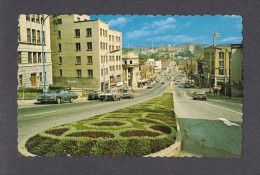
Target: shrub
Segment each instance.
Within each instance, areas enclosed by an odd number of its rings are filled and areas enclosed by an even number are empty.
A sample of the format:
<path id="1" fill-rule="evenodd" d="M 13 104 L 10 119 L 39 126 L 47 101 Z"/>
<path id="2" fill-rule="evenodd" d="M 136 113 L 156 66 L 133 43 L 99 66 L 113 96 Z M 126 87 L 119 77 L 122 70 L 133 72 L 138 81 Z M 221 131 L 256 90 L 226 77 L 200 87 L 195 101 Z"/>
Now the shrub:
<path id="1" fill-rule="evenodd" d="M 63 128 L 59 129 L 56 129 L 48 131 L 45 132 L 45 133 L 57 136 L 60 136 L 64 133 L 70 129 L 67 128 Z"/>
<path id="2" fill-rule="evenodd" d="M 139 136 L 137 137 L 146 136 L 152 137 L 159 136 L 160 134 L 156 132 L 147 131 L 143 130 L 131 130 L 129 131 L 128 131 L 120 133 L 121 136 L 126 137 Z"/>
<path id="3" fill-rule="evenodd" d="M 117 122 L 113 122 L 115 121 L 111 122 L 113 121 L 109 122 L 92 123 L 91 125 L 100 126 L 120 126 L 125 125 L 125 123 Z"/>
<path id="4" fill-rule="evenodd" d="M 106 138 L 106 137 L 113 138 L 114 136 L 115 135 L 110 133 L 104 132 L 98 132 L 94 131 L 91 131 L 87 132 L 81 132 L 73 133 L 66 136 L 79 137 L 84 137 L 99 138 L 99 137 Z"/>
<path id="5" fill-rule="evenodd" d="M 158 123 L 160 122 L 152 121 L 154 120 L 144 119 L 138 119 L 136 120 L 141 122 L 148 123 Z"/>
<path id="6" fill-rule="evenodd" d="M 18 88 L 18 92 L 24 92 L 22 91 L 27 92 L 34 92 L 43 93 L 43 88 Z"/>
<path id="7" fill-rule="evenodd" d="M 168 134 L 172 133 L 171 132 L 171 128 L 167 126 L 152 126 L 150 128 L 154 129 L 154 130 L 158 131 Z"/>

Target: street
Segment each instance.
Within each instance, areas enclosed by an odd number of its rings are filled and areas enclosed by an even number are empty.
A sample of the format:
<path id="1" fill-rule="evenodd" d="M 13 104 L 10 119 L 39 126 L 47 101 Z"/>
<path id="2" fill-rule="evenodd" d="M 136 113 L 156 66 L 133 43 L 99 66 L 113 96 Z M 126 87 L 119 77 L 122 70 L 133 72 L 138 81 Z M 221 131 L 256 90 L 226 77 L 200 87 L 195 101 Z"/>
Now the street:
<path id="1" fill-rule="evenodd" d="M 18 127 L 19 131 L 18 136 L 18 141 L 19 143 L 40 132 L 49 128 L 71 122 L 88 118 L 97 115 L 109 112 L 125 107 L 133 105 L 139 103 L 143 102 L 161 95 L 168 90 L 168 84 L 166 83 L 164 84 L 156 83 L 152 89 L 142 89 L 138 90 L 134 99 L 123 99 L 120 101 L 105 101 L 101 102 L 100 100 L 79 102 L 75 103 L 51 104 L 34 104 L 30 106 L 23 108 L 18 108 Z"/>

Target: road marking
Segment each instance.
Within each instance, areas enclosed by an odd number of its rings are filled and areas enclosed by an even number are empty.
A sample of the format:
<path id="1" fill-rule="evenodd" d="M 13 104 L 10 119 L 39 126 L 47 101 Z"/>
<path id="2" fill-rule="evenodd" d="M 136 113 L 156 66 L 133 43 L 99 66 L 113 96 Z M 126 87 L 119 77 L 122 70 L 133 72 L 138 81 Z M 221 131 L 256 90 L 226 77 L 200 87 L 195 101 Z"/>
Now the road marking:
<path id="1" fill-rule="evenodd" d="M 231 126 L 241 126 L 235 123 L 231 122 L 228 120 L 224 118 L 216 118 L 224 122 L 226 125 Z"/>
<path id="2" fill-rule="evenodd" d="M 239 112 L 229 109 L 215 105 L 211 104 L 206 102 L 198 101 L 199 102 L 209 105 L 222 109 L 236 113 L 240 114 L 244 114 L 240 112 Z M 191 98 L 187 96 L 185 92 L 184 91 L 184 95 L 188 98 Z"/>
<path id="3" fill-rule="evenodd" d="M 50 111 L 48 112 L 39 113 L 27 115 L 24 116 L 31 116 L 44 114 L 56 112 L 57 111 Z"/>

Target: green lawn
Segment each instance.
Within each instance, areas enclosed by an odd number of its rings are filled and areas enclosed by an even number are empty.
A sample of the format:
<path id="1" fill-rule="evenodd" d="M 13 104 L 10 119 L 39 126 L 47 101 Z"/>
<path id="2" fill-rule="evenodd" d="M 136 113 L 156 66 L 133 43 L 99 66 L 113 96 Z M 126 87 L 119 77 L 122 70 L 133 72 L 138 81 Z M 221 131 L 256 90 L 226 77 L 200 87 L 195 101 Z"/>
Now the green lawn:
<path id="1" fill-rule="evenodd" d="M 173 97 L 172 93 L 166 93 L 166 94 L 148 101 L 132 106 L 101 115 L 95 116 L 88 119 L 75 122 L 51 128 L 32 137 L 26 142 L 26 147 L 28 151 L 34 154 L 42 156 L 114 156 L 118 157 L 127 156 L 142 156 L 156 152 L 169 146 L 175 142 L 176 134 L 176 126 L 175 115 L 173 107 Z"/>
<path id="2" fill-rule="evenodd" d="M 34 92 L 24 92 L 24 99 L 27 100 L 36 99 L 37 94 L 38 95 L 42 95 L 42 93 Z M 18 92 L 18 98 L 19 100 L 23 99 L 23 92 Z"/>

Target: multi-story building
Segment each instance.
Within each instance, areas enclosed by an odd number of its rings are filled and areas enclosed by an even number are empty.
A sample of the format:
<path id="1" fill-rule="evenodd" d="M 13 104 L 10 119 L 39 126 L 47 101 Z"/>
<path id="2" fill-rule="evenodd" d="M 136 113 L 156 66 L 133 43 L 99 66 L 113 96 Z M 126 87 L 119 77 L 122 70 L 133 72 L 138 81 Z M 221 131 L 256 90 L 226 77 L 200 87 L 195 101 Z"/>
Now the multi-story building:
<path id="1" fill-rule="evenodd" d="M 230 74 L 231 80 L 230 84 L 231 86 L 231 95 L 234 96 L 242 96 L 243 84 L 242 74 L 243 70 L 242 65 L 243 57 L 242 46 L 243 48 L 242 44 L 232 44 L 231 47 L 231 70 Z"/>
<path id="2" fill-rule="evenodd" d="M 44 40 L 45 45 L 44 46 L 45 62 L 46 82 L 47 86 L 52 83 L 52 66 L 51 57 L 50 34 L 50 27 L 49 18 L 47 18 L 44 24 L 44 32 L 43 36 L 42 35 L 42 24 L 44 19 L 47 15 L 19 15 L 18 34 L 18 40 L 19 44 L 18 49 L 18 64 L 19 68 L 18 71 L 18 75 L 19 87 L 43 87 L 44 83 L 43 64 L 42 36 Z"/>
<path id="3" fill-rule="evenodd" d="M 230 66 L 229 68 L 230 62 L 230 57 L 231 47 L 229 46 L 211 46 L 204 49 L 204 59 L 208 67 L 209 75 L 209 80 L 208 85 L 212 86 L 213 85 L 218 85 L 222 86 L 222 89 L 225 89 L 225 94 L 228 94 L 226 86 L 227 87 L 229 80 L 229 75 Z"/>
<path id="4" fill-rule="evenodd" d="M 129 52 L 124 54 L 123 55 L 123 72 L 124 86 L 129 86 L 134 89 L 138 87 L 139 73 L 139 60 L 138 53 L 133 52 Z"/>
<path id="5" fill-rule="evenodd" d="M 96 89 L 103 90 L 103 65 L 105 66 L 105 84 L 106 88 L 123 85 L 122 75 L 123 71 L 122 64 L 122 36 L 121 32 L 109 29 L 109 24 L 99 20 L 90 20 L 90 16 L 86 15 L 60 15 L 56 16 L 52 16 L 50 21 L 51 27 L 51 39 L 53 70 L 53 81 L 55 85 L 71 87 L 92 90 Z M 119 51 L 112 53 L 109 52 L 117 50 Z M 105 63 L 103 64 L 103 57 L 105 59 Z"/>

